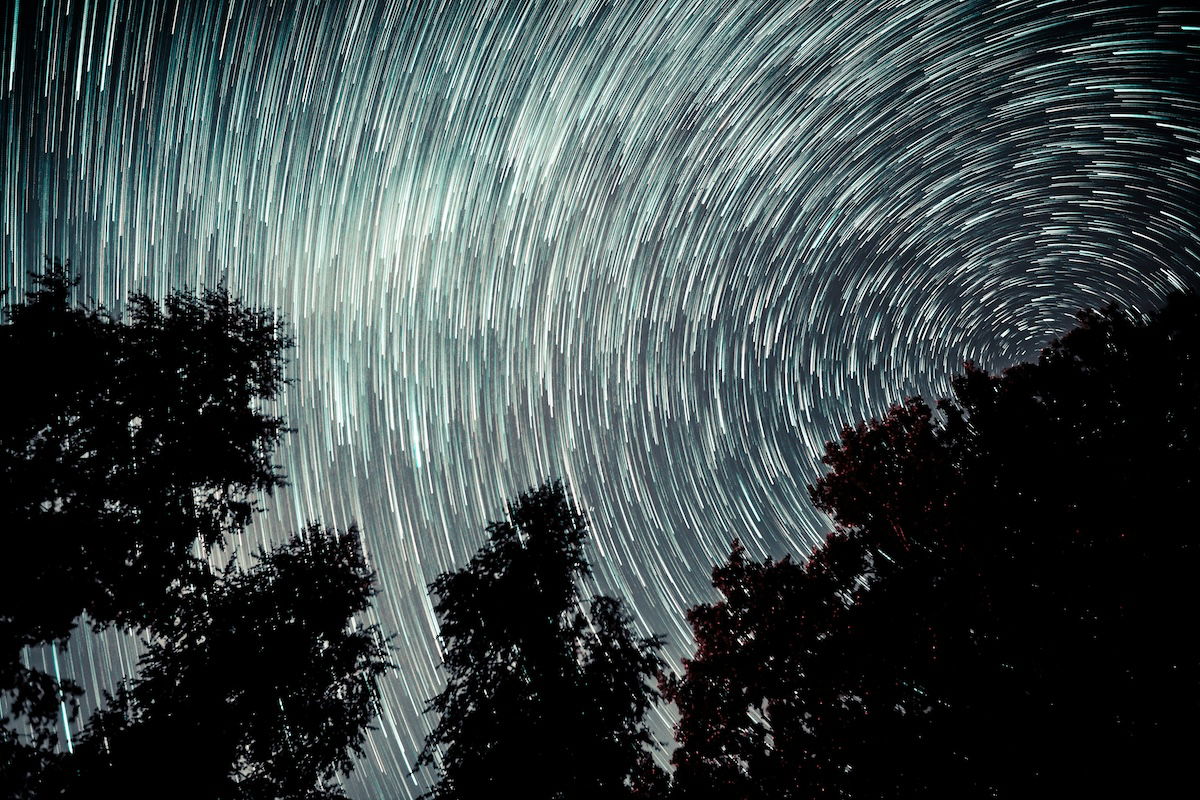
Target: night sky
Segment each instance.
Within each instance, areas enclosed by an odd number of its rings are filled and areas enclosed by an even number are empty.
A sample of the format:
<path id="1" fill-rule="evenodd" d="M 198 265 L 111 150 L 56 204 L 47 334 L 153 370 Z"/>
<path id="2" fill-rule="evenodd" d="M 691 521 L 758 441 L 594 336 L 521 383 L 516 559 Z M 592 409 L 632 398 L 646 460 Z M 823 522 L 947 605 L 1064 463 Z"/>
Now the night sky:
<path id="1" fill-rule="evenodd" d="M 739 536 L 754 556 L 805 554 L 830 527 L 806 497 L 827 438 L 914 392 L 939 397 L 967 358 L 994 369 L 1027 358 L 1072 325 L 1075 310 L 1116 300 L 1148 310 L 1173 289 L 1200 285 L 1200 14 L 1120 2 L 739 2 L 727 1 L 243 4 L 3 1 L 0 5 L 0 229 L 4 285 L 20 287 L 46 254 L 73 261 L 86 293 L 115 308 L 129 291 L 226 283 L 236 296 L 281 310 L 297 336 L 283 412 L 295 428 L 278 458 L 290 480 L 238 548 L 281 540 L 306 519 L 362 527 L 381 586 L 377 620 L 395 636 L 397 671 L 384 687 L 384 711 L 349 789 L 353 797 L 412 798 L 422 783 L 407 775 L 431 722 L 420 711 L 443 684 L 426 582 L 470 557 L 509 496 L 546 478 L 565 477 L 594 524 L 590 553 L 600 588 L 629 600 L 643 632 L 664 633 L 674 662 L 691 648 L 682 610 L 713 596 L 708 573 Z M 137 661 L 131 638 L 78 636 L 59 664 L 94 694 Z"/>

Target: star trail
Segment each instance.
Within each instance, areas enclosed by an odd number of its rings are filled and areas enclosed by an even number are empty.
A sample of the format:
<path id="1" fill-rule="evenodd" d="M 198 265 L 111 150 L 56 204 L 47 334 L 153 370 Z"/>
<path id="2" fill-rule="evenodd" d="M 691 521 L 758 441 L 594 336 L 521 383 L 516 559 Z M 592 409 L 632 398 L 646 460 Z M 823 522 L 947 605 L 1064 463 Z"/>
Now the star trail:
<path id="1" fill-rule="evenodd" d="M 224 283 L 249 302 L 278 309 L 297 336 L 283 412 L 295 428 L 278 458 L 289 479 L 238 549 L 283 539 L 310 518 L 341 527 L 360 523 L 381 585 L 377 621 L 394 634 L 398 670 L 384 687 L 383 712 L 348 789 L 352 797 L 415 797 L 424 785 L 408 772 L 432 723 L 420 712 L 444 682 L 426 583 L 469 557 L 508 496 L 550 477 L 566 478 L 594 525 L 590 554 L 600 588 L 629 600 L 642 631 L 664 633 L 673 661 L 690 652 L 684 608 L 711 598 L 709 571 L 738 536 L 755 556 L 806 553 L 830 527 L 806 496 L 826 439 L 912 393 L 941 396 L 965 359 L 996 369 L 1029 357 L 1072 325 L 1077 309 L 1117 301 L 1148 310 L 1172 290 L 1200 285 L 1200 15 L 1185 8 L 1112 2 L 736 2 L 732 0 L 426 3 L 9 2 L 0 19 L 0 190 L 4 285 L 21 288 L 46 255 L 72 261 L 87 294 L 116 309 L 129 291 Z M 77 638 L 56 662 L 95 695 L 138 658 L 133 640 L 108 634 Z M 657 725 L 669 737 L 669 709 Z"/>

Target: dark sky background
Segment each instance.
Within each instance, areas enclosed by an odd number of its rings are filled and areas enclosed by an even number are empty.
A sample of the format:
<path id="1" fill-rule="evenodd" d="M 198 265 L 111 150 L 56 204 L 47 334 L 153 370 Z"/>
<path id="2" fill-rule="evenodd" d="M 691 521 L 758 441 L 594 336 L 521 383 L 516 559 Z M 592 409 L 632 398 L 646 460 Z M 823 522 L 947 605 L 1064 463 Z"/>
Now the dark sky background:
<path id="1" fill-rule="evenodd" d="M 291 480 L 241 548 L 281 539 L 305 519 L 362 527 L 382 585 L 377 618 L 395 637 L 399 671 L 385 686 L 383 715 L 349 789 L 353 797 L 412 798 L 421 785 L 407 773 L 432 722 L 419 712 L 443 683 L 426 582 L 467 559 L 509 495 L 549 477 L 565 477 L 594 522 L 591 556 L 600 587 L 630 601 L 644 630 L 666 634 L 672 660 L 689 652 L 683 609 L 712 596 L 707 573 L 739 536 L 756 556 L 806 553 L 830 526 L 806 498 L 825 439 L 914 392 L 940 397 L 965 358 L 996 368 L 1027 358 L 1072 324 L 1075 310 L 1116 300 L 1150 309 L 1171 289 L 1200 285 L 1200 16 L 1177 7 L 1110 2 L 673 1 L 413 3 L 20 2 L 0 2 L 0 232 L 5 285 L 19 286 L 46 254 L 74 261 L 88 294 L 116 307 L 127 292 L 226 282 L 238 296 L 281 310 L 298 336 L 284 412 L 297 429 L 279 458 Z M 58 662 L 93 692 L 136 662 L 136 643 L 113 634 L 76 640 Z"/>

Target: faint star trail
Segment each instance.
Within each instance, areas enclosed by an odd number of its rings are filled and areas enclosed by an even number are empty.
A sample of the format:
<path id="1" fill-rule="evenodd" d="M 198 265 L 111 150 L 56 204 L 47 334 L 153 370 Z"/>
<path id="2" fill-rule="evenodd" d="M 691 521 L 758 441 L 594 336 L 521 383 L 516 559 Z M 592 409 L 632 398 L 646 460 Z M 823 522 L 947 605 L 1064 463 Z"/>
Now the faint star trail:
<path id="1" fill-rule="evenodd" d="M 298 429 L 279 456 L 290 481 L 240 549 L 281 537 L 307 519 L 362 527 L 382 584 L 377 616 L 396 636 L 399 673 L 386 685 L 383 716 L 349 788 L 352 797 L 415 797 L 421 783 L 407 774 L 430 724 L 420 711 L 443 682 L 425 583 L 468 557 L 508 496 L 548 477 L 566 477 L 595 525 L 591 553 L 601 587 L 631 601 L 645 630 L 666 634 L 673 659 L 691 646 L 682 609 L 709 597 L 708 572 L 738 536 L 755 555 L 805 552 L 827 528 L 806 497 L 823 444 L 843 423 L 871 416 L 912 392 L 940 396 L 965 358 L 996 367 L 1029 357 L 1072 323 L 1075 310 L 1116 300 L 1149 308 L 1172 289 L 1200 285 L 1200 15 L 1178 8 L 1103 2 L 730 2 L 231 3 L 87 3 L 7 3 L 0 18 L 0 125 L 5 163 L 0 188 L 4 284 L 20 287 L 45 254 L 73 260 L 89 294 L 114 307 L 129 292 L 226 281 L 235 294 L 282 311 L 298 336 L 284 412 Z M 60 661 L 93 692 L 137 657 L 128 640 L 112 635 L 76 641 Z"/>

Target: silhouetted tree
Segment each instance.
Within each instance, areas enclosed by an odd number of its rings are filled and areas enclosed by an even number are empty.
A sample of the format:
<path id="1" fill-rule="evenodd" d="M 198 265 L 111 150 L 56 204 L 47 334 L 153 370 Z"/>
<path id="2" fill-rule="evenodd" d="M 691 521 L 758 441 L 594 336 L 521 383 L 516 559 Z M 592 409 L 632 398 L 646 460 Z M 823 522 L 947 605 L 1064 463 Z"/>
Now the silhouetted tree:
<path id="1" fill-rule="evenodd" d="M 1027 796 L 1048 791 L 1144 793 L 1188 778 L 1194 721 L 1200 708 L 1200 651 L 1187 635 L 1200 607 L 1186 579 L 1200 566 L 1192 508 L 1200 479 L 1200 300 L 1176 295 L 1156 314 L 1141 318 L 1115 308 L 1082 314 L 1080 327 L 1045 349 L 1038 363 L 1018 365 L 995 377 L 971 366 L 954 382 L 955 400 L 940 402 L 940 420 L 918 398 L 892 409 L 884 419 L 846 429 L 824 458 L 832 471 L 810 489 L 813 499 L 838 525 L 808 563 L 747 563 L 739 547 L 713 575 L 723 600 L 689 612 L 698 647 L 683 676 L 666 682 L 666 695 L 680 706 L 675 784 L 680 797 L 760 798 L 827 797 Z"/>
<path id="2" fill-rule="evenodd" d="M 0 471 L 4 501 L 0 526 L 10 563 L 19 564 L 0 588 L 0 639 L 7 647 L 64 638 L 84 611 L 96 622 L 138 626 L 149 621 L 165 591 L 179 582 L 181 571 L 197 564 L 190 551 L 197 540 L 211 549 L 249 523 L 259 494 L 284 484 L 271 458 L 285 423 L 264 408 L 281 390 L 283 353 L 292 343 L 271 313 L 246 307 L 224 291 L 174 292 L 160 305 L 144 295 L 131 295 L 127 323 L 102 308 L 71 303 L 73 281 L 64 267 L 53 267 L 33 278 L 35 287 L 24 302 L 5 307 L 0 342 L 14 390 L 0 432 Z"/>
<path id="3" fill-rule="evenodd" d="M 675 731 L 679 745 L 673 759 L 675 796 L 695 800 L 706 798 L 743 798 L 759 796 L 754 782 L 761 780 L 762 763 L 768 752 L 768 727 L 763 716 L 764 704 L 772 693 L 764 681 L 781 679 L 788 668 L 781 660 L 796 637 L 790 628 L 799 618 L 789 615 L 784 640 L 771 637 L 763 626 L 782 619 L 787 610 L 782 604 L 795 596 L 788 582 L 805 578 L 803 572 L 789 561 L 761 564 L 746 560 L 743 546 L 736 540 L 728 562 L 713 570 L 713 584 L 725 598 L 722 602 L 697 606 L 688 612 L 697 648 L 694 658 L 685 661 L 685 679 L 674 677 L 663 681 L 664 698 L 676 704 L 681 715 Z"/>
<path id="4" fill-rule="evenodd" d="M 463 569 L 441 574 L 430 587 L 441 626 L 448 685 L 428 706 L 440 717 L 416 766 L 435 765 L 440 777 L 428 796 L 440 800 L 505 797 L 544 798 L 612 798 L 643 795 L 662 784 L 662 777 L 645 750 L 654 743 L 642 720 L 658 698 L 652 680 L 661 668 L 658 637 L 638 638 L 630 630 L 631 621 L 618 599 L 594 596 L 586 613 L 582 607 L 579 582 L 591 573 L 583 551 L 588 525 L 559 482 L 525 492 L 508 505 L 508 519 L 488 526 L 488 541 Z"/>
<path id="5" fill-rule="evenodd" d="M 292 342 L 272 313 L 245 306 L 225 291 L 172 292 L 161 305 L 144 295 L 131 295 L 127 322 L 100 307 L 72 302 L 76 281 L 59 265 L 36 277 L 24 302 L 5 305 L 0 347 L 12 386 L 10 411 L 0 422 L 0 529 L 7 560 L 0 591 L 0 795 L 72 796 L 122 784 L 114 793 L 200 797 L 328 797 L 333 773 L 347 769 L 373 711 L 377 676 L 387 667 L 375 629 L 357 627 L 353 617 L 366 609 L 373 586 L 354 531 L 344 535 L 313 528 L 286 547 L 263 554 L 256 566 L 214 574 L 206 557 L 249 523 L 261 496 L 284 484 L 271 455 L 286 427 L 268 408 L 281 389 L 283 355 Z M 96 630 L 109 626 L 148 634 L 149 649 L 140 670 L 94 718 L 72 756 L 56 751 L 59 708 L 76 712 L 80 687 L 25 665 L 23 648 L 65 640 L 84 613 Z M 185 782 L 176 768 L 187 760 Z"/>
<path id="6" fill-rule="evenodd" d="M 285 546 L 260 554 L 257 563 L 245 570 L 233 564 L 207 578 L 179 599 L 170 621 L 157 627 L 135 678 L 123 684 L 104 710 L 92 717 L 59 788 L 65 797 L 129 796 L 131 779 L 148 788 L 145 795 L 197 798 L 343 798 L 333 781 L 338 772 L 349 772 L 378 704 L 377 678 L 390 666 L 377 628 L 356 625 L 354 616 L 367 610 L 374 590 L 357 531 L 342 533 L 313 526 Z M 181 756 L 188 765 L 181 775 Z"/>

